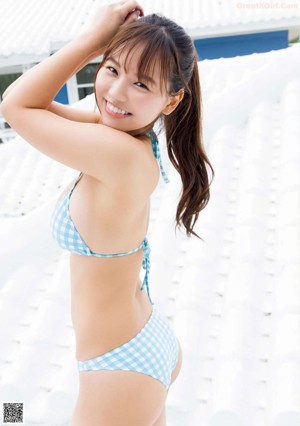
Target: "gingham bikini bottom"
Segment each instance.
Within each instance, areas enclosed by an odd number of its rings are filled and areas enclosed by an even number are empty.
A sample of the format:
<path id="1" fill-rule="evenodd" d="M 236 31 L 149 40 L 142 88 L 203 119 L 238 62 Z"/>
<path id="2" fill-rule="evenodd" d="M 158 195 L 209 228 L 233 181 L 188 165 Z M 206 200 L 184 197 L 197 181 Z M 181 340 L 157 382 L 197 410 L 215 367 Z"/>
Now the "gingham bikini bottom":
<path id="1" fill-rule="evenodd" d="M 101 370 L 118 370 L 139 372 L 150 376 L 158 380 L 168 389 L 170 385 L 171 375 L 177 363 L 179 350 L 178 342 L 175 333 L 166 318 L 162 316 L 158 310 L 153 306 L 151 315 L 147 323 L 136 336 L 127 342 L 109 352 L 88 360 L 81 361 L 77 361 L 79 371 Z"/>

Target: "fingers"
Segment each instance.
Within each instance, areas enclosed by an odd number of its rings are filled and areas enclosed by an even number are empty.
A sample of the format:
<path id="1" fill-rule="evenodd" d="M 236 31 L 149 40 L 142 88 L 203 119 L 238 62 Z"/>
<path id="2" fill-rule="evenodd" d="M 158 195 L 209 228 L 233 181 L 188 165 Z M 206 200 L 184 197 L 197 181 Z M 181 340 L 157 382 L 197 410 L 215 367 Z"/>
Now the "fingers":
<path id="1" fill-rule="evenodd" d="M 144 16 L 144 12 L 143 9 L 136 0 L 128 0 L 121 3 L 121 7 L 125 10 L 123 11 L 127 11 L 128 15 L 127 16 L 132 12 L 137 11 L 139 11 L 139 15 L 137 16 Z"/>
<path id="2" fill-rule="evenodd" d="M 126 17 L 124 23 L 130 23 L 138 19 L 140 15 L 140 11 L 138 10 L 137 10 L 130 12 Z"/>

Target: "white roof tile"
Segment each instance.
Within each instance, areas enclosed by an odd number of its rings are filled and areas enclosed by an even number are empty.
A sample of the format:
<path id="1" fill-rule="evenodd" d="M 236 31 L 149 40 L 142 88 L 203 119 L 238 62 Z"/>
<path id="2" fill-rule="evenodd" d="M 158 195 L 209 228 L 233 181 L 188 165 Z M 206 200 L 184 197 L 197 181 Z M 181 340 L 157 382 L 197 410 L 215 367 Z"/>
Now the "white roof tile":
<path id="1" fill-rule="evenodd" d="M 6 1 L 2 0 L 1 4 L 0 25 L 0 66 L 15 63 L 17 57 L 26 63 L 49 55 L 52 50 L 72 39 L 93 16 L 94 10 L 100 2 L 95 0 L 39 0 L 22 0 Z M 263 0 L 256 0 L 253 8 L 245 7 L 250 4 L 252 0 L 188 0 L 184 4 L 178 0 L 144 0 L 142 4 L 146 14 L 155 12 L 164 14 L 174 20 L 187 29 L 193 37 L 200 37 L 248 32 L 299 25 L 300 9 L 300 0 L 281 1 L 280 4 L 285 4 L 291 7 L 267 8 L 259 7 L 259 4 L 272 4 Z M 293 8 L 292 4 L 298 6 Z"/>
<path id="2" fill-rule="evenodd" d="M 8 142 L 0 146 L 1 153 L 0 160 L 1 177 L 0 182 L 0 218 L 7 217 L 17 217 L 26 215 L 57 194 L 57 190 L 64 187 L 75 176 L 76 172 L 42 154 L 19 137 L 14 140 Z"/>

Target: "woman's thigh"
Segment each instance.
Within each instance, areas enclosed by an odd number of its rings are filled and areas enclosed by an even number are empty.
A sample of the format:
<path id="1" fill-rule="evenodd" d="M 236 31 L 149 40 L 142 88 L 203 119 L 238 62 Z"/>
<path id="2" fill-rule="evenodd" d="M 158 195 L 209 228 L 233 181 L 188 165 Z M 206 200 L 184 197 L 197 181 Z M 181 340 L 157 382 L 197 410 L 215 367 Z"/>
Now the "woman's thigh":
<path id="1" fill-rule="evenodd" d="M 105 371 L 90 371 L 80 372 L 80 389 L 78 399 L 73 414 L 71 426 L 153 426 L 161 414 L 164 408 L 167 395 L 167 390 L 161 382 L 147 375 L 141 373 L 129 371 Z"/>

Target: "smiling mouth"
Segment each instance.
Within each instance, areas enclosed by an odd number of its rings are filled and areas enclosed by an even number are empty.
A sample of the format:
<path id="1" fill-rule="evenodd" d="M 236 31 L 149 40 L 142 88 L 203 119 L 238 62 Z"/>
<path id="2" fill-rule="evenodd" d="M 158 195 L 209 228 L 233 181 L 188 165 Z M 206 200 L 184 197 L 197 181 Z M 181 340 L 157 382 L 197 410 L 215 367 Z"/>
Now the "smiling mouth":
<path id="1" fill-rule="evenodd" d="M 132 115 L 132 114 L 128 112 L 117 107 L 111 103 L 109 101 L 105 100 L 106 104 L 106 109 L 110 112 L 117 115 L 122 116 L 127 116 Z"/>

